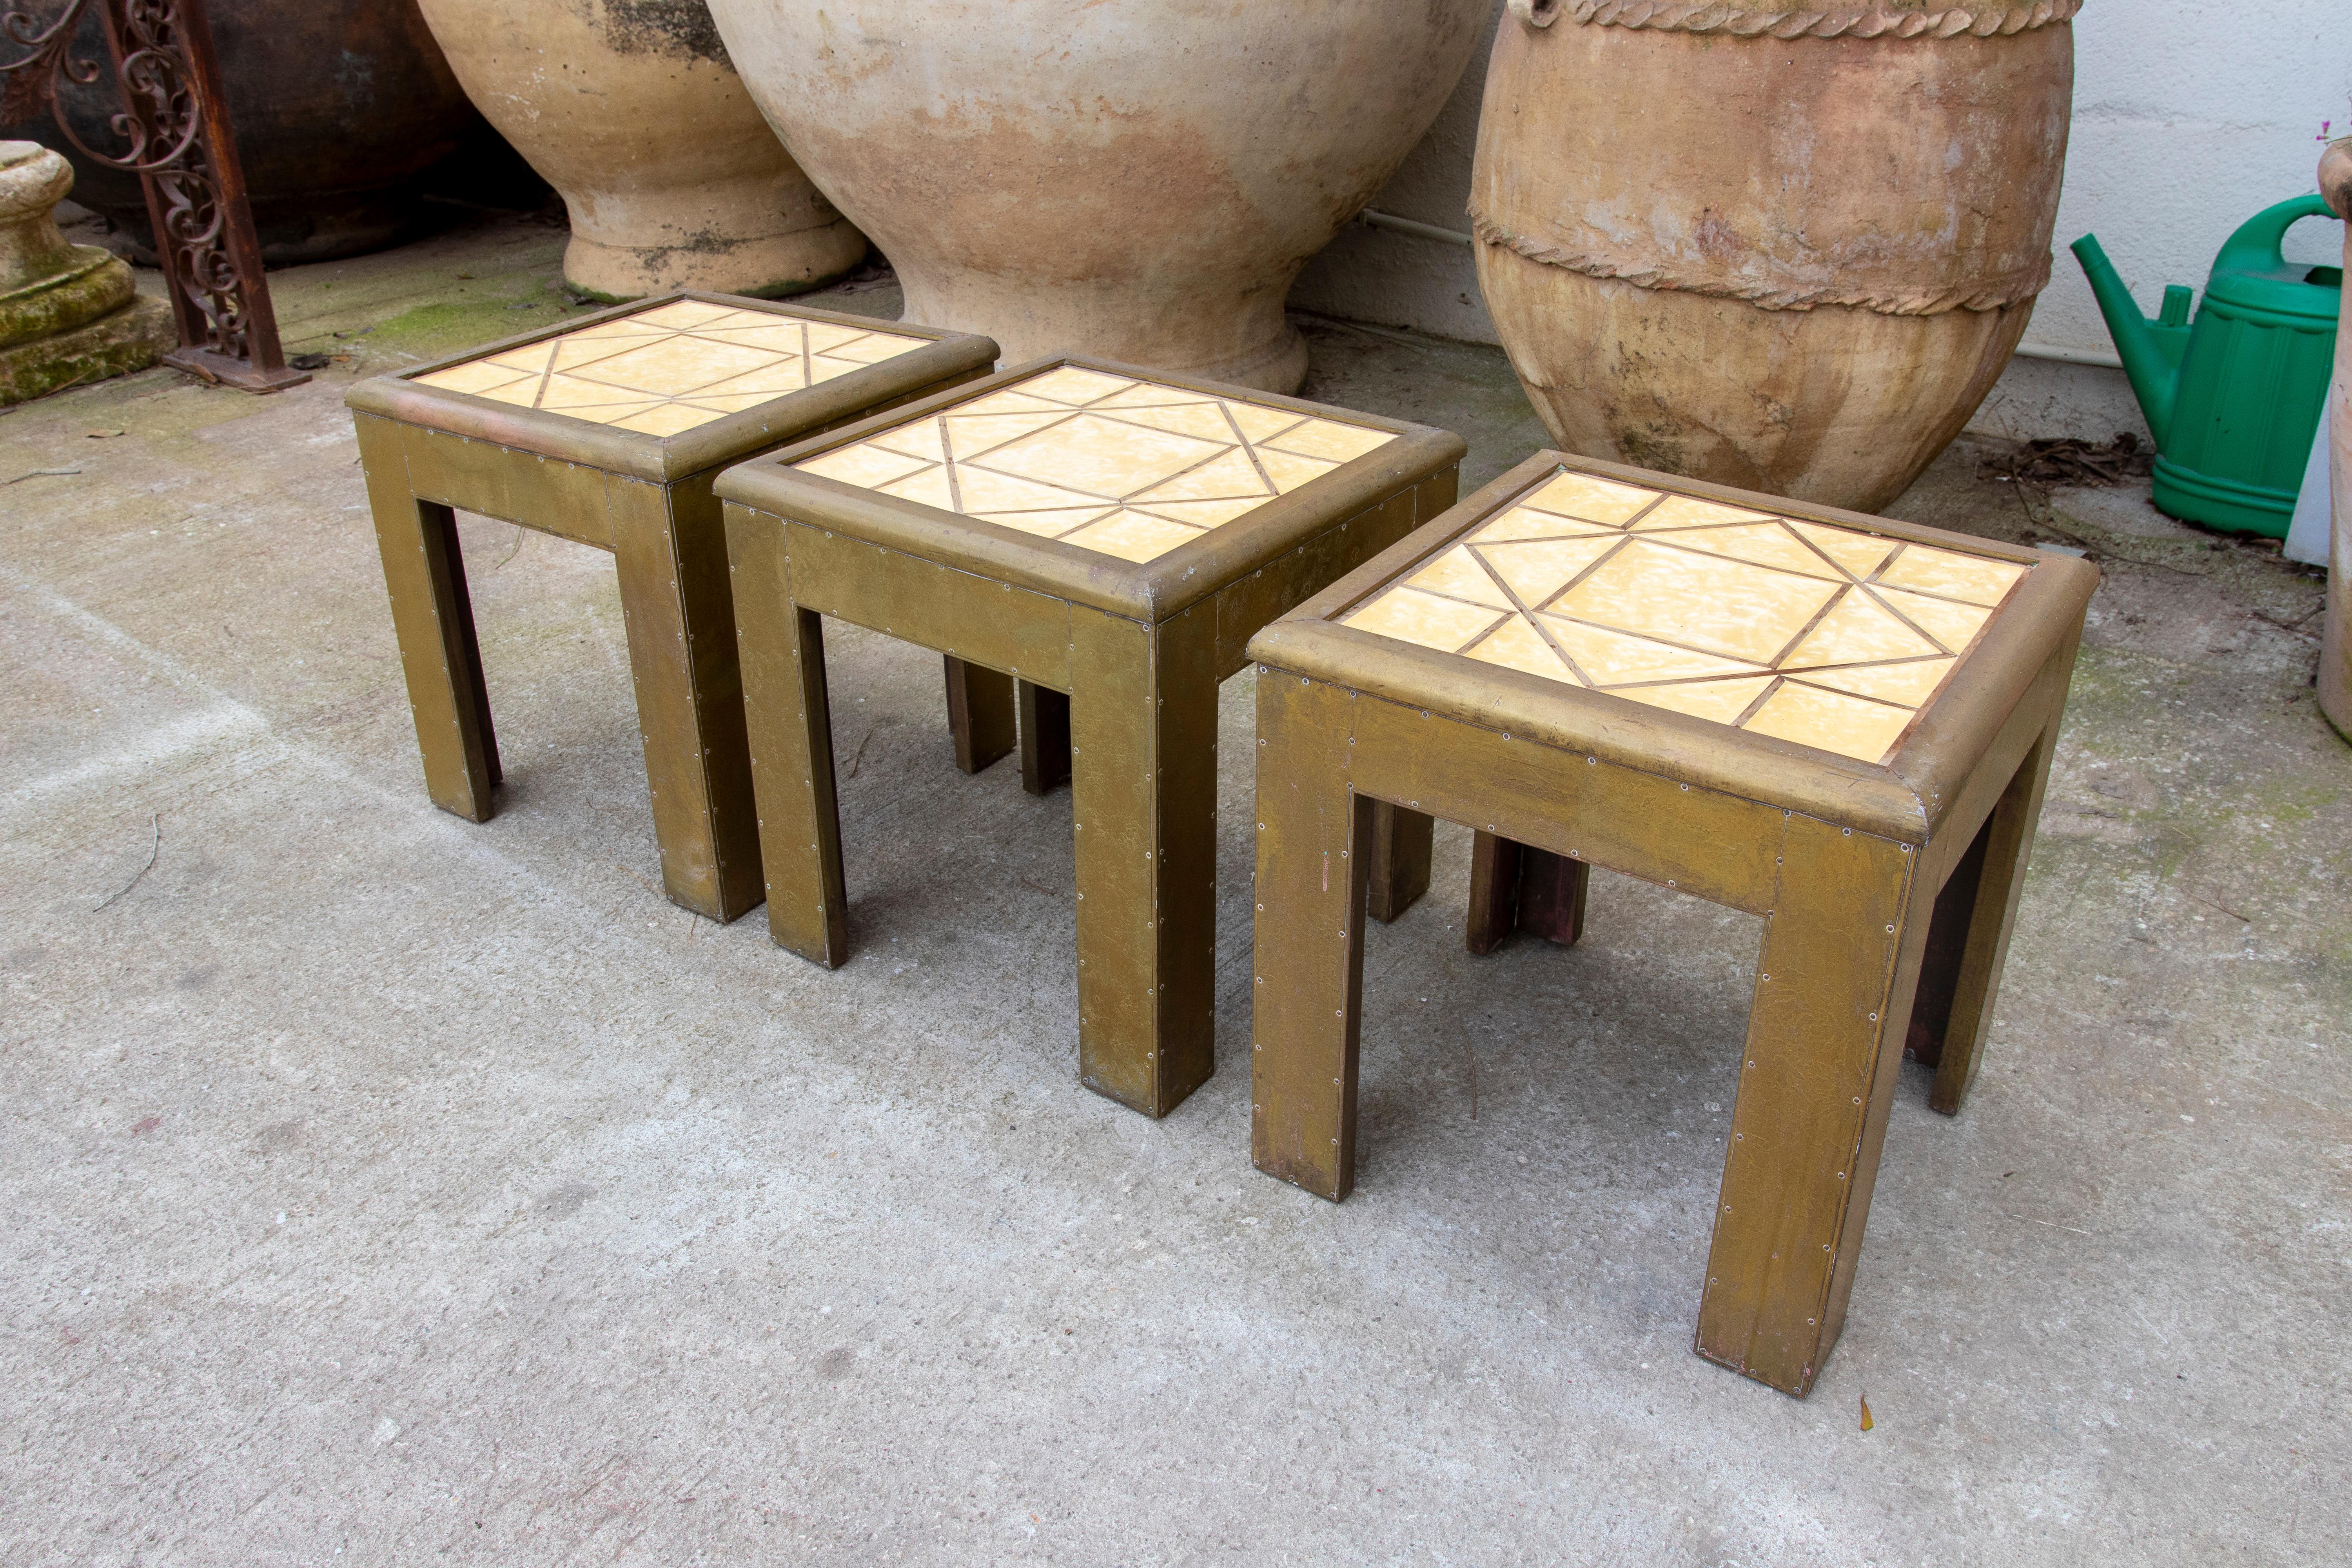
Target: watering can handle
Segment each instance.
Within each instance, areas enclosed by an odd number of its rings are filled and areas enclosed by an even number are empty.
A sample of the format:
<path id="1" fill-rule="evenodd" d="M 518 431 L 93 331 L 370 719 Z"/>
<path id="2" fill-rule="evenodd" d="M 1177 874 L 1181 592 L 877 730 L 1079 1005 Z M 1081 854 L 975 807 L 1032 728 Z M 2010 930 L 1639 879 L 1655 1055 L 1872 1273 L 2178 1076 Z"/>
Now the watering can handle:
<path id="1" fill-rule="evenodd" d="M 2284 265 L 2282 248 L 2285 232 L 2294 224 L 2306 218 L 2335 216 L 2323 196 L 2314 194 L 2288 200 L 2262 211 L 2239 227 L 2222 246 L 2213 263 L 2213 274 L 2271 270 Z"/>

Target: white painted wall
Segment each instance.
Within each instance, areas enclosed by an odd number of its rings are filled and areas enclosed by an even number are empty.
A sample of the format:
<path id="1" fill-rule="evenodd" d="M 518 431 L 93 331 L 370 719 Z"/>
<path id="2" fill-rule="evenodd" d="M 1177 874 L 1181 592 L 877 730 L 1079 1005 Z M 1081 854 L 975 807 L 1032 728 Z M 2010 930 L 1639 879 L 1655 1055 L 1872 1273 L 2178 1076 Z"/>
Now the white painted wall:
<path id="1" fill-rule="evenodd" d="M 2236 226 L 2267 205 L 2314 190 L 2314 171 L 2326 136 L 2352 133 L 2352 0 L 2089 0 L 2076 20 L 2077 80 L 2069 159 L 2055 236 L 2053 281 L 2037 306 L 2029 339 L 2070 349 L 2109 350 L 2107 332 L 2066 244 L 2093 231 L 2150 313 L 2168 282 L 2200 288 L 2215 251 Z M 1481 342 L 1496 342 L 1466 248 L 1353 226 L 1308 266 L 1291 299 L 1301 309 Z M 2100 438 L 2122 427 L 2145 431 L 2119 372 L 2018 360 L 1988 401 L 1978 425 L 2022 437 L 2065 433 Z M 1372 206 L 1450 229 L 1464 230 L 1486 52 L 1483 48 L 1433 129 Z M 2289 237 L 2289 257 L 2318 263 L 2340 259 L 2342 226 L 2323 219 L 2300 225 Z"/>

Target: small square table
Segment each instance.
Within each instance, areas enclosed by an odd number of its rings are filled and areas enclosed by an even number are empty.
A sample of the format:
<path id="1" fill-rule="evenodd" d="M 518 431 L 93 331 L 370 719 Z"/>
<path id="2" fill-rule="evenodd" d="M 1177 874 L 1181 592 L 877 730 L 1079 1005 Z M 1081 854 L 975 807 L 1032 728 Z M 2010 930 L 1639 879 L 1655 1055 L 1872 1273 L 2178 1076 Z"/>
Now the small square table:
<path id="1" fill-rule="evenodd" d="M 1066 766 L 1071 776 L 1076 854 L 1080 1079 L 1092 1089 L 1155 1117 L 1170 1110 L 1211 1074 L 1218 682 L 1244 664 L 1247 638 L 1265 623 L 1451 505 L 1465 443 L 1449 433 L 1179 376 L 1066 356 L 1024 364 L 721 475 L 772 937 L 826 968 L 847 959 L 846 910 L 820 616 L 830 615 L 1018 678 L 1024 717 L 1024 781 L 1038 788 Z M 1401 858 L 1426 868 L 1426 821 Z"/>
<path id="2" fill-rule="evenodd" d="M 1532 910 L 1558 940 L 1575 935 L 1591 864 L 1763 916 L 1763 941 L 1696 1334 L 1697 1352 L 1794 1394 L 1808 1390 L 1842 1325 L 1905 1042 L 1938 1067 L 1935 1106 L 1954 1112 L 1977 1069 L 2095 570 L 2078 560 L 1544 452 L 1256 636 L 1259 727 L 1252 1150 L 1258 1168 L 1337 1201 L 1353 1183 L 1366 844 L 1376 801 L 1469 825 L 1480 833 L 1487 887 L 1474 887 L 1472 942 Z M 1515 899 L 1500 887 L 1530 855 L 1548 858 Z"/>
<path id="3" fill-rule="evenodd" d="M 453 512 L 460 508 L 614 552 L 666 889 L 674 901 L 724 922 L 759 901 L 761 879 L 719 505 L 710 487 L 721 467 L 988 372 L 998 352 L 992 340 L 751 299 L 686 292 L 602 312 L 355 386 L 349 393 L 430 797 L 441 808 L 477 823 L 490 818 L 501 770 Z M 999 702 L 1010 737 L 1010 686 Z"/>

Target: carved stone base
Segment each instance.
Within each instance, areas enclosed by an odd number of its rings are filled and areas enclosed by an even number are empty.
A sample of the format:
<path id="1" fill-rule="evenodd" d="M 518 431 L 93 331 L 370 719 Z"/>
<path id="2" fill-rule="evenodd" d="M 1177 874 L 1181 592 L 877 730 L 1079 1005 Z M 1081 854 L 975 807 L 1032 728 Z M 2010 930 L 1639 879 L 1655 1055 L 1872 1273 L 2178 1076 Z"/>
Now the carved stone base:
<path id="1" fill-rule="evenodd" d="M 162 301 L 136 297 L 110 313 L 68 331 L 0 349 L 0 405 L 13 405 L 58 390 L 148 368 L 178 342 L 171 309 Z"/>

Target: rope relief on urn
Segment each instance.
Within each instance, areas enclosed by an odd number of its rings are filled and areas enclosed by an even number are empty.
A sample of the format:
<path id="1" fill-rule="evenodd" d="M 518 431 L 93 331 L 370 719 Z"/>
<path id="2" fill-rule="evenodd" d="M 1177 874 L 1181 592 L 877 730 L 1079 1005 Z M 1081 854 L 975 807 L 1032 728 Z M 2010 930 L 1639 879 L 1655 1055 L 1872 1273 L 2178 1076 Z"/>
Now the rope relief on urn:
<path id="1" fill-rule="evenodd" d="M 1559 246 L 1534 236 L 1513 233 L 1473 206 L 1470 212 L 1475 236 L 1481 243 L 1504 248 L 1536 263 L 1655 290 L 1672 290 L 1736 299 L 1767 310 L 1806 310 L 1826 306 L 1863 309 L 1887 315 L 1925 317 L 1956 310 L 1996 310 L 2037 296 L 2049 283 L 2053 265 L 2048 251 L 2006 274 L 1940 289 L 1880 289 L 1785 279 L 1728 280 L 1713 269 L 1682 268 L 1667 262 L 1608 256 Z"/>
<path id="2" fill-rule="evenodd" d="M 1529 27 L 1545 28 L 1564 18 L 1578 24 L 1786 39 L 1837 37 L 1906 38 L 2008 35 L 2072 19 L 2084 0 L 1996 0 L 1963 6 L 1884 0 L 1864 5 L 1794 6 L 1759 0 L 1507 0 L 1512 16 Z"/>

